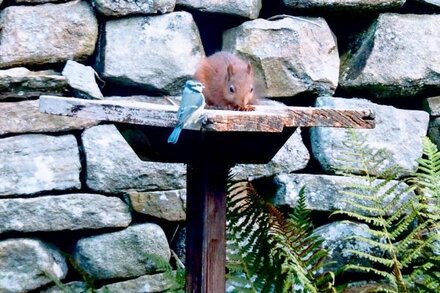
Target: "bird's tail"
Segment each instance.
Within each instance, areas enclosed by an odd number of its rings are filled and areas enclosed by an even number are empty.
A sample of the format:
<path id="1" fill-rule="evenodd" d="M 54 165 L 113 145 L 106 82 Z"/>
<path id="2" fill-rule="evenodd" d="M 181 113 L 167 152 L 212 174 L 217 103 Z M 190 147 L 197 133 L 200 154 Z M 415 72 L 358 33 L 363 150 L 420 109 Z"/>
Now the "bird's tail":
<path id="1" fill-rule="evenodd" d="M 182 126 L 181 125 L 177 125 L 179 126 L 176 126 L 168 138 L 168 143 L 176 144 L 180 135 L 180 134 L 182 130 Z"/>

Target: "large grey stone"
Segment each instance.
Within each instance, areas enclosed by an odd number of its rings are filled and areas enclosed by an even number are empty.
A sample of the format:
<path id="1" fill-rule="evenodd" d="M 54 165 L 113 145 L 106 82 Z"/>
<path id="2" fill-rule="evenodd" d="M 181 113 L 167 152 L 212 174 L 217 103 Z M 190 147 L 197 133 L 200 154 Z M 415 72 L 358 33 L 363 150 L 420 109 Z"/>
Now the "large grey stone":
<path id="1" fill-rule="evenodd" d="M 152 275 L 145 275 L 138 278 L 133 279 L 121 282 L 114 283 L 106 285 L 100 289 L 96 290 L 97 293 L 116 292 L 139 292 L 144 293 L 167 292 L 171 287 L 171 283 L 169 277 L 163 273 Z"/>
<path id="2" fill-rule="evenodd" d="M 394 14 L 387 13 L 380 15 L 367 31 L 360 36 L 351 50 L 341 58 L 341 69 L 340 84 L 346 91 L 367 93 L 375 97 L 387 97 L 410 96 L 420 94 L 427 90 L 434 88 L 440 89 L 440 29 L 440 15 L 428 15 Z"/>
<path id="3" fill-rule="evenodd" d="M 66 79 L 69 84 L 74 90 L 74 95 L 79 98 L 98 99 L 102 99 L 103 95 L 100 90 L 96 82 L 96 78 L 97 74 L 93 68 L 71 60 L 68 60 L 61 74 L 66 77 Z"/>
<path id="4" fill-rule="evenodd" d="M 32 65 L 63 62 L 70 59 L 84 60 L 93 54 L 98 34 L 98 24 L 91 7 L 86 1 L 75 1 L 62 4 L 47 4 L 32 6 L 9 6 L 2 10 L 0 16 L 0 37 L 2 41 L 0 45 L 0 68 L 16 66 Z"/>
<path id="5" fill-rule="evenodd" d="M 103 125 L 90 128 L 84 131 L 82 136 L 87 163 L 87 186 L 94 190 L 99 192 L 118 193 L 127 190 L 149 191 L 160 190 L 181 189 L 186 186 L 186 169 L 183 164 L 171 163 L 165 163 L 146 161 L 141 161 L 119 132 L 114 125 Z"/>
<path id="6" fill-rule="evenodd" d="M 440 96 L 434 96 L 436 97 L 431 97 L 426 99 L 424 102 L 426 110 L 432 115 L 430 116 L 440 116 Z"/>
<path id="7" fill-rule="evenodd" d="M 422 153 L 422 136 L 426 136 L 429 120 L 429 114 L 423 111 L 403 110 L 390 106 L 381 105 L 375 104 L 367 100 L 359 99 L 349 99 L 326 97 L 319 97 L 316 102 L 316 107 L 325 107 L 347 109 L 371 109 L 375 114 L 375 119 L 376 125 L 374 129 L 356 129 L 352 130 L 359 135 L 357 136 L 367 138 L 366 145 L 374 151 L 383 150 L 384 154 L 382 163 L 377 170 L 370 170 L 372 175 L 379 175 L 387 168 L 397 165 L 400 169 L 397 175 L 401 176 L 408 175 L 415 171 L 417 167 L 417 159 L 421 157 Z M 314 156 L 319 162 L 324 170 L 331 173 L 338 169 L 343 168 L 348 163 L 344 161 L 346 154 L 352 151 L 351 147 L 343 143 L 349 141 L 346 129 L 316 127 L 311 129 L 312 151 Z M 355 169 L 362 170 L 361 162 L 352 162 Z"/>
<path id="8" fill-rule="evenodd" d="M 131 191 L 127 192 L 132 207 L 134 211 L 170 221 L 184 221 L 186 218 L 186 192 L 185 188 L 180 190 L 157 191 L 149 192 L 145 192 Z"/>
<path id="9" fill-rule="evenodd" d="M 5 70 L 0 70 L 0 99 L 17 98 L 34 98 L 44 94 L 61 96 L 69 94 L 69 88 L 65 78 L 57 72 L 51 70 L 41 71 L 30 71 L 23 67 L 18 67 Z"/>
<path id="10" fill-rule="evenodd" d="M 133 14 L 144 14 L 167 13 L 173 11 L 177 0 L 146 0 L 142 1 L 136 0 L 92 0 L 92 5 L 102 14 L 109 16 L 114 16 L 118 17 Z"/>
<path id="11" fill-rule="evenodd" d="M 266 176 L 272 176 L 278 174 L 288 173 L 299 170 L 304 169 L 309 161 L 310 155 L 302 140 L 300 129 L 297 129 L 276 154 L 270 162 L 266 164 L 240 164 L 233 167 L 231 171 L 234 175 L 233 179 L 238 180 L 253 179 Z"/>
<path id="12" fill-rule="evenodd" d="M 46 132 L 60 132 L 87 128 L 98 124 L 100 121 L 96 120 L 80 119 L 82 118 L 60 116 L 44 114 L 39 112 L 39 100 L 31 100 L 33 101 L 11 102 L 4 102 L 0 103 L 0 135 L 11 134 L 16 134 Z"/>
<path id="13" fill-rule="evenodd" d="M 338 221 L 319 227 L 313 233 L 325 239 L 321 246 L 328 251 L 329 255 L 324 268 L 334 272 L 348 264 L 357 265 L 368 265 L 367 261 L 348 251 L 349 250 L 355 250 L 377 256 L 381 255 L 381 251 L 377 248 L 365 242 L 354 239 L 347 239 L 350 237 L 357 236 L 369 239 L 374 239 L 374 237 L 367 231 L 368 227 L 366 224 L 358 224 L 353 222 L 343 221 Z"/>
<path id="14" fill-rule="evenodd" d="M 74 250 L 73 256 L 78 265 L 86 272 L 96 279 L 103 279 L 124 278 L 137 277 L 155 271 L 157 266 L 153 258 L 159 257 L 165 260 L 170 260 L 170 251 L 165 233 L 158 225 L 148 223 L 130 226 L 124 230 L 80 239 L 77 243 Z"/>
<path id="15" fill-rule="evenodd" d="M 63 279 L 67 273 L 67 265 L 65 260 L 60 251 L 48 244 L 36 239 L 9 239 L 0 241 L 0 292 L 10 293 L 17 292 L 26 292 L 40 287 L 51 282 L 51 278 Z"/>
<path id="16" fill-rule="evenodd" d="M 262 0 L 243 0 L 239 1 L 231 0 L 205 0 L 203 1 L 199 0 L 177 0 L 176 3 L 182 6 L 198 10 L 204 12 L 218 13 L 241 16 L 253 19 L 257 18 L 262 7 Z"/>
<path id="17" fill-rule="evenodd" d="M 339 57 L 335 37 L 326 22 L 323 18 L 309 18 L 287 17 L 279 20 L 271 21 L 260 19 L 246 22 L 235 28 L 225 31 L 223 35 L 223 49 L 236 52 L 252 62 L 257 82 L 265 85 L 262 89 L 267 97 L 290 97 L 300 93 L 316 93 L 320 95 L 329 95 L 333 94 L 338 84 L 339 70 Z"/>
<path id="18" fill-rule="evenodd" d="M 7 196 L 28 195 L 44 191 L 78 189 L 82 186 L 79 177 L 81 167 L 77 142 L 73 135 L 66 135 L 57 137 L 39 134 L 28 134 L 0 139 L 0 196 Z"/>
<path id="19" fill-rule="evenodd" d="M 331 1 L 321 0 L 283 0 L 283 2 L 287 7 L 292 8 L 299 8 L 303 9 L 307 8 L 315 8 L 338 9 L 356 9 L 357 11 L 362 10 L 369 10 L 367 11 L 380 10 L 394 8 L 398 8 L 402 6 L 407 0 L 342 0 Z"/>
<path id="20" fill-rule="evenodd" d="M 283 174 L 275 177 L 275 181 L 277 188 L 275 199 L 275 203 L 281 205 L 288 205 L 292 208 L 296 206 L 298 198 L 301 188 L 305 187 L 304 193 L 306 201 L 307 208 L 311 210 L 330 212 L 337 210 L 361 212 L 358 208 L 346 202 L 347 199 L 361 205 L 373 207 L 373 202 L 367 198 L 370 194 L 366 192 L 368 186 L 376 186 L 383 184 L 383 180 L 377 179 L 370 183 L 363 179 L 355 177 L 334 176 L 328 175 L 294 174 Z M 402 203 L 410 198 L 415 196 L 414 192 L 407 190 L 408 185 L 403 182 L 399 182 L 393 180 L 377 191 L 377 195 L 386 195 L 384 203 L 388 203 L 395 197 L 400 196 L 400 200 L 395 204 Z M 352 198 L 347 194 L 351 192 L 355 192 L 366 196 L 363 200 Z M 389 216 L 396 210 L 396 205 L 386 211 Z M 364 191 L 353 187 L 355 186 L 365 186 Z M 373 210 L 369 215 L 374 214 Z M 397 184 L 396 190 L 393 188 Z"/>
<path id="21" fill-rule="evenodd" d="M 67 194 L 69 195 L 49 196 L 45 196 L 25 199 L 21 198 L 15 199 L 0 199 L 0 233 L 10 231 L 30 232 L 39 231 L 58 231 L 67 230 L 96 229 L 110 227 L 127 227 L 131 221 L 131 215 L 128 206 L 119 198 L 93 194 Z"/>
<path id="22" fill-rule="evenodd" d="M 203 48 L 197 27 L 190 13 L 184 12 L 177 12 L 159 16 L 143 17 L 133 17 L 106 21 L 104 36 L 105 46 L 102 64 L 98 67 L 102 68 L 102 77 L 112 82 L 125 85 L 141 87 L 150 90 L 154 90 L 169 94 L 180 94 L 183 83 L 194 74 L 197 64 L 205 54 Z"/>

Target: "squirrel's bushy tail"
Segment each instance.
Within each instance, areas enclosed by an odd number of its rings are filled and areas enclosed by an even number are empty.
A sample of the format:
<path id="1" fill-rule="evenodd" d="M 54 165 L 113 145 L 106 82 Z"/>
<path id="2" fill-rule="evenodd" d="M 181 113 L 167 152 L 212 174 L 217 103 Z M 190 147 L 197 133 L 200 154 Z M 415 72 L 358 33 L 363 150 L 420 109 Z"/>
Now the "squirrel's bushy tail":
<path id="1" fill-rule="evenodd" d="M 182 130 L 182 126 L 181 125 L 177 125 L 179 126 L 176 126 L 170 135 L 168 139 L 168 143 L 176 144 L 180 135 L 180 134 Z"/>

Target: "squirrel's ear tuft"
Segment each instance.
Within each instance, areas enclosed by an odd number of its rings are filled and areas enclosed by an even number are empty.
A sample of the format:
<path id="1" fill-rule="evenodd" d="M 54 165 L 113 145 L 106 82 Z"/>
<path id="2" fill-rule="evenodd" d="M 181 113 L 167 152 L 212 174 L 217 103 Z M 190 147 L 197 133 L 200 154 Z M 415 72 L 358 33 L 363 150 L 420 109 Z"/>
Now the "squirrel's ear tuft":
<path id="1" fill-rule="evenodd" d="M 228 81 L 231 80 L 231 79 L 234 74 L 234 68 L 232 64 L 229 64 L 227 67 L 227 79 Z"/>

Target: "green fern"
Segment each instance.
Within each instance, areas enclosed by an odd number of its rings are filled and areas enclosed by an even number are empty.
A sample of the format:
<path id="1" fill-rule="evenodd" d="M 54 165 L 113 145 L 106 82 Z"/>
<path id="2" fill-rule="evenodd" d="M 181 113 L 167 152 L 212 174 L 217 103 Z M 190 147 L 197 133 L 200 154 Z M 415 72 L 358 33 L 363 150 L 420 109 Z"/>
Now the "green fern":
<path id="1" fill-rule="evenodd" d="M 424 262 L 417 266 L 411 276 L 411 280 L 416 284 L 419 292 L 437 292 L 440 287 L 440 256 L 439 251 L 435 252 L 435 244 L 437 244 L 437 250 L 440 243 L 440 153 L 435 144 L 430 141 L 427 137 L 423 137 L 423 156 L 418 161 L 419 165 L 417 171 L 409 181 L 416 187 L 419 194 L 421 210 L 419 216 L 419 221 L 424 227 L 424 233 L 417 235 L 419 242 L 424 244 L 422 248 L 417 252 L 423 257 Z"/>
<path id="2" fill-rule="evenodd" d="M 322 240 L 316 236 L 312 236 L 313 227 L 310 223 L 309 212 L 306 208 L 304 190 L 300 191 L 298 204 L 287 220 L 280 211 L 257 194 L 251 183 L 247 182 L 241 182 L 229 185 L 227 238 L 228 271 L 227 278 L 235 287 L 234 292 L 335 292 L 333 287 L 334 277 L 332 273 L 318 273 L 322 267 L 322 263 L 328 254 L 321 247 Z"/>
<path id="3" fill-rule="evenodd" d="M 348 265 L 343 270 L 352 270 L 377 275 L 385 280 L 387 291 L 396 292 L 409 292 L 411 287 L 407 279 L 403 274 L 403 269 L 412 270 L 416 264 L 416 260 L 423 255 L 425 248 L 430 246 L 431 242 L 420 238 L 424 230 L 432 224 L 431 220 L 420 222 L 420 216 L 423 212 L 423 206 L 415 196 L 410 196 L 416 187 L 411 186 L 401 189 L 401 182 L 391 181 L 398 168 L 380 165 L 383 160 L 379 155 L 381 152 L 371 150 L 366 143 L 366 138 L 360 138 L 355 131 L 348 130 L 348 144 L 351 148 L 349 152 L 343 154 L 345 169 L 339 170 L 345 175 L 352 172 L 363 175 L 355 177 L 363 179 L 361 184 L 347 187 L 345 202 L 354 207 L 356 211 L 337 211 L 333 214 L 341 214 L 359 222 L 367 224 L 369 228 L 367 232 L 374 236 L 373 240 L 356 236 L 352 237 L 382 251 L 378 255 L 357 251 L 349 251 L 357 257 L 369 261 L 364 265 Z M 424 187 L 433 185 L 430 176 L 423 175 L 419 177 L 424 183 Z M 431 174 L 431 162 L 425 162 L 427 167 L 422 168 L 426 174 Z M 383 172 L 378 175 L 373 175 L 379 170 Z M 377 177 L 386 178 L 381 181 Z M 388 216 L 390 209 L 392 214 Z"/>

